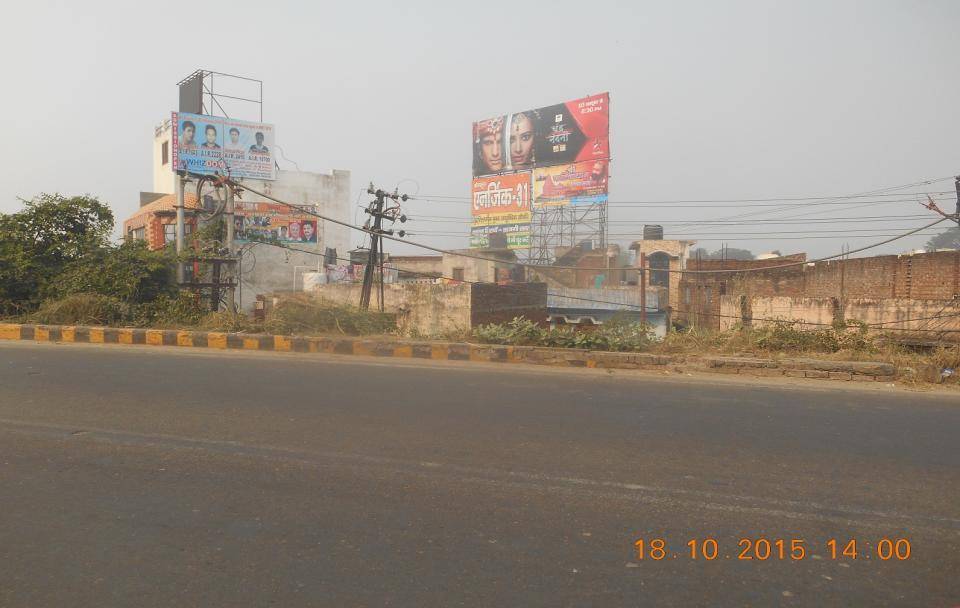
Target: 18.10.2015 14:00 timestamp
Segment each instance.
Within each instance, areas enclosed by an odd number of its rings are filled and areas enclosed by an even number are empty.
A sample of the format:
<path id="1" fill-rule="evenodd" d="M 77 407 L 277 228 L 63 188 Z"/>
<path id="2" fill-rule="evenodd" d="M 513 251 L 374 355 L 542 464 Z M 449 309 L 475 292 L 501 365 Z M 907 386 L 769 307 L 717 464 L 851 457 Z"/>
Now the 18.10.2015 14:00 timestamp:
<path id="1" fill-rule="evenodd" d="M 719 559 L 733 559 L 744 561 L 788 560 L 797 561 L 816 556 L 836 560 L 859 559 L 877 559 L 881 561 L 904 561 L 910 559 L 912 552 L 911 542 L 906 538 L 852 539 L 831 538 L 821 543 L 812 544 L 801 538 L 770 538 L 762 537 L 752 538 L 745 537 L 737 539 L 735 548 L 731 542 L 726 546 L 715 538 L 689 539 L 682 545 L 671 545 L 663 538 L 640 538 L 634 542 L 635 558 L 640 561 L 658 561 L 668 558 L 686 558 L 696 560 L 711 561 Z"/>

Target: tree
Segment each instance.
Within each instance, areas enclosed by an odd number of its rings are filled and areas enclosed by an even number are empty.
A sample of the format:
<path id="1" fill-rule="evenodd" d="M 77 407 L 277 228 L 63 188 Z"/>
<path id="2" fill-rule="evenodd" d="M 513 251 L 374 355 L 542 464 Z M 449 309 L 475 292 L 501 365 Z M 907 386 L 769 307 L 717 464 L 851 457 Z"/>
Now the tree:
<path id="1" fill-rule="evenodd" d="M 67 265 L 54 284 L 50 285 L 43 295 L 47 297 L 59 297 L 76 293 L 91 293 L 113 297 L 129 304 L 152 302 L 163 296 L 174 296 L 177 291 L 174 273 L 175 255 L 170 248 L 158 251 L 151 251 L 144 240 L 136 240 L 117 245 L 109 245 L 91 252 Z"/>
<path id="2" fill-rule="evenodd" d="M 698 255 L 705 260 L 719 260 L 723 259 L 736 260 L 754 260 L 754 255 L 749 250 L 736 248 L 726 248 L 717 250 L 711 253 L 704 248 L 697 248 L 691 251 L 691 258 L 696 259 Z"/>
<path id="3" fill-rule="evenodd" d="M 934 251 L 938 249 L 960 249 L 960 226 L 952 227 L 929 239 L 925 247 L 930 251 Z"/>
<path id="4" fill-rule="evenodd" d="M 47 287 L 66 265 L 108 244 L 108 237 L 114 225 L 113 215 L 109 208 L 94 197 L 80 196 L 68 198 L 58 194 L 42 194 L 32 200 L 24 201 L 25 207 L 22 211 L 11 214 L 0 214 L 0 313 L 20 312 L 36 306 Z"/>

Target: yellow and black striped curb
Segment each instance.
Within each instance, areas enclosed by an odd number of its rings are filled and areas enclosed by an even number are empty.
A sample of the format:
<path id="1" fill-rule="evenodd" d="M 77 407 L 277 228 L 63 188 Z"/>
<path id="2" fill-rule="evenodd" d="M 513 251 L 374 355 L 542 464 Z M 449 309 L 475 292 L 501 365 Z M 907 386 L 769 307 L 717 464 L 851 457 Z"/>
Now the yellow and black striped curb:
<path id="1" fill-rule="evenodd" d="M 180 330 L 17 324 L 0 324 L 0 340 L 20 340 L 48 342 L 164 346 L 262 351 L 336 354 L 461 361 L 498 362 L 593 368 L 665 370 L 682 371 L 690 370 L 759 376 L 782 376 L 855 381 L 892 381 L 895 367 L 887 363 L 831 361 L 808 359 L 781 360 L 722 357 L 676 359 L 670 356 L 646 353 L 605 352 L 574 349 L 475 344 L 451 342 L 429 342 L 355 338 L 307 337 Z"/>

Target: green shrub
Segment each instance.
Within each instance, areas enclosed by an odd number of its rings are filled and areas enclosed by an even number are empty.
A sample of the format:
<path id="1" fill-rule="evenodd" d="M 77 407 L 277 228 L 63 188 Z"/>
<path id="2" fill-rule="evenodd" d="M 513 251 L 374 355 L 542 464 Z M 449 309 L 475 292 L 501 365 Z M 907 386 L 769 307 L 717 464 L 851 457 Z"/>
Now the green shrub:
<path id="1" fill-rule="evenodd" d="M 124 321 L 129 311 L 129 307 L 116 298 L 97 294 L 73 294 L 60 299 L 44 301 L 36 312 L 28 316 L 28 320 L 42 324 L 65 325 L 114 325 Z"/>
<path id="2" fill-rule="evenodd" d="M 492 324 L 482 325 L 474 330 L 474 337 L 482 343 L 539 346 L 611 351 L 639 351 L 647 349 L 655 340 L 650 327 L 643 324 L 614 319 L 590 331 L 577 330 L 572 327 L 549 329 L 542 328 L 534 322 L 518 316 L 506 324 Z"/>
<path id="3" fill-rule="evenodd" d="M 185 291 L 181 291 L 172 296 L 164 294 L 149 302 L 142 303 L 134 307 L 131 321 L 135 326 L 144 327 L 158 327 L 169 328 L 192 327 L 197 326 L 208 312 L 195 295 Z"/>
<path id="4" fill-rule="evenodd" d="M 371 311 L 362 311 L 354 307 L 308 298 L 289 298 L 281 301 L 267 316 L 264 326 L 267 332 L 277 334 L 291 334 L 324 333 L 333 332 L 350 335 L 363 335 L 393 333 L 396 331 L 396 315 Z"/>

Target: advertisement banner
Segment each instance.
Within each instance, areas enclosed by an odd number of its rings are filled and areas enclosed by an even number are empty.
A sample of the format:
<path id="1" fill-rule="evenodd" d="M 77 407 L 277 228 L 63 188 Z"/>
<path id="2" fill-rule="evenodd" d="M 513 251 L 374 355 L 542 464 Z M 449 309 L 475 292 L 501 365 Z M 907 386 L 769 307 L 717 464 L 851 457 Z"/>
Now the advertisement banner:
<path id="1" fill-rule="evenodd" d="M 609 93 L 600 94 L 552 106 L 536 109 L 534 113 L 536 119 L 535 166 L 542 167 L 556 164 L 590 160 L 605 160 L 610 158 L 609 141 Z"/>
<path id="2" fill-rule="evenodd" d="M 470 243 L 470 247 L 475 248 L 484 248 L 489 246 L 489 237 L 490 233 L 503 233 L 506 237 L 508 249 L 527 249 L 530 245 L 530 223 L 524 223 L 522 224 L 510 224 L 471 228 Z"/>
<path id="3" fill-rule="evenodd" d="M 602 93 L 573 101 L 495 117 L 473 123 L 473 173 L 475 177 L 581 161 L 609 159 L 609 93 Z"/>
<path id="4" fill-rule="evenodd" d="M 172 167 L 174 171 L 186 171 L 198 174 L 222 174 L 237 178 L 272 180 L 276 179 L 273 153 L 274 147 L 275 129 L 272 125 L 197 114 L 173 112 Z"/>
<path id="5" fill-rule="evenodd" d="M 546 207 L 606 203 L 608 199 L 607 180 L 609 164 L 608 160 L 598 160 L 558 165 L 550 167 L 538 168 L 534 171 L 533 182 L 534 195 L 533 208 L 538 209 Z"/>
<path id="6" fill-rule="evenodd" d="M 472 181 L 472 204 L 471 213 L 474 217 L 483 215 L 525 212 L 529 214 L 531 207 L 531 171 L 476 178 Z"/>
<path id="7" fill-rule="evenodd" d="M 276 241 L 287 244 L 299 243 L 314 244 L 318 243 L 318 218 L 298 211 L 288 206 L 274 203 L 266 203 L 235 201 L 234 236 L 236 241 Z M 310 210 L 317 212 L 317 207 L 313 206 Z"/>

